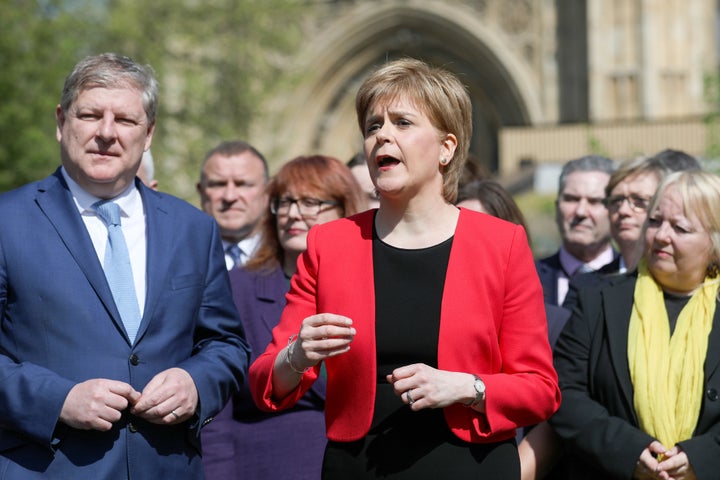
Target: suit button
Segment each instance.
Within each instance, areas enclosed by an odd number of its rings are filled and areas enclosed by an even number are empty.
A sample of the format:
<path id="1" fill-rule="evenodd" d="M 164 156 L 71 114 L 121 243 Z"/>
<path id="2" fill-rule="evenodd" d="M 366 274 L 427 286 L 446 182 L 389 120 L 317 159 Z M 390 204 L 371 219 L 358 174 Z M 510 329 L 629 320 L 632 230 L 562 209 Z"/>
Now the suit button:
<path id="1" fill-rule="evenodd" d="M 128 429 L 131 433 L 135 433 L 137 432 L 137 428 L 135 426 L 132 422 L 127 423 Z"/>
<path id="2" fill-rule="evenodd" d="M 714 388 L 709 388 L 707 391 L 707 396 L 710 401 L 717 401 L 718 399 L 718 391 Z"/>
<path id="3" fill-rule="evenodd" d="M 133 354 L 132 354 L 129 359 L 131 364 L 136 367 L 139 363 L 139 358 L 137 355 Z"/>

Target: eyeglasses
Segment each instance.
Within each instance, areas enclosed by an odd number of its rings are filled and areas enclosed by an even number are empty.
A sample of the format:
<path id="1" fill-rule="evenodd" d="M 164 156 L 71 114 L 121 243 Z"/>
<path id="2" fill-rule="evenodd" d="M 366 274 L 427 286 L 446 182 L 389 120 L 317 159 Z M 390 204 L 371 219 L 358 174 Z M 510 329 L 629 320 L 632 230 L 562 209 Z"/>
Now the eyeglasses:
<path id="1" fill-rule="evenodd" d="M 290 197 L 284 197 L 280 198 L 273 198 L 270 203 L 270 210 L 273 215 L 288 215 L 293 204 L 297 206 L 299 213 L 303 217 L 315 217 L 323 211 L 323 206 L 326 205 L 336 207 L 341 206 L 338 202 L 305 197 L 298 199 Z"/>
<path id="2" fill-rule="evenodd" d="M 606 207 L 610 210 L 614 212 L 619 210 L 624 202 L 627 201 L 629 206 L 634 212 L 641 213 L 647 211 L 650 199 L 636 195 L 625 196 L 621 195 L 609 196 L 604 201 Z"/>

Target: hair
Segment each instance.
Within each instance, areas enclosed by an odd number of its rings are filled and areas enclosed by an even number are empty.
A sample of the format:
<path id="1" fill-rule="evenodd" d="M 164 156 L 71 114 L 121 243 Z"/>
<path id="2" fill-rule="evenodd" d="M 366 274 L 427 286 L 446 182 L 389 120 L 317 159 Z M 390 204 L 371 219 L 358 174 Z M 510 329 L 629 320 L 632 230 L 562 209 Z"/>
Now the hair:
<path id="1" fill-rule="evenodd" d="M 666 149 L 657 153 L 650 158 L 650 161 L 657 164 L 668 173 L 687 170 L 699 170 L 703 168 L 697 158 L 679 150 Z"/>
<path id="2" fill-rule="evenodd" d="M 201 184 L 205 179 L 205 167 L 209 159 L 216 155 L 227 157 L 240 155 L 249 152 L 259 159 L 262 163 L 264 172 L 265 180 L 269 180 L 269 170 L 266 158 L 254 147 L 245 141 L 237 140 L 230 141 L 224 141 L 211 149 L 206 153 L 201 165 L 200 174 Z"/>
<path id="3" fill-rule="evenodd" d="M 605 190 L 607 196 L 622 182 L 631 177 L 642 175 L 650 174 L 655 176 L 659 182 L 667 175 L 674 172 L 688 170 L 697 170 L 701 169 L 700 165 L 696 159 L 682 152 L 674 150 L 665 150 L 659 154 L 649 157 L 640 157 L 622 162 L 612 174 Z"/>
<path id="4" fill-rule="evenodd" d="M 364 206 L 363 192 L 349 168 L 336 158 L 322 155 L 298 156 L 288 162 L 272 177 L 266 189 L 268 196 L 271 200 L 279 197 L 291 190 L 307 195 L 313 195 L 325 200 L 333 200 L 339 204 L 342 216 L 350 216 L 362 210 Z M 261 242 L 257 250 L 244 267 L 250 270 L 268 270 L 283 264 L 284 254 L 279 242 L 276 218 L 268 206 L 261 228 Z"/>
<path id="5" fill-rule="evenodd" d="M 590 172 L 597 171 L 606 173 L 611 176 L 615 169 L 615 163 L 609 158 L 597 155 L 587 155 L 567 162 L 563 167 L 559 179 L 558 195 L 563 193 L 565 187 L 567 178 L 571 173 L 580 172 Z"/>
<path id="6" fill-rule="evenodd" d="M 476 199 L 480 202 L 487 213 L 494 216 L 521 226 L 524 228 L 530 243 L 530 235 L 524 215 L 511 195 L 501 184 L 494 180 L 488 179 L 482 179 L 473 181 L 459 188 L 456 204 L 466 200 Z"/>
<path id="7" fill-rule="evenodd" d="M 107 88 L 133 88 L 141 92 L 143 106 L 149 123 L 151 124 L 155 121 L 158 105 L 158 84 L 154 76 L 154 71 L 151 66 L 138 64 L 129 57 L 113 53 L 104 53 L 96 56 L 89 56 L 77 63 L 71 72 L 66 78 L 61 95 L 60 104 L 63 111 L 68 111 L 81 92 L 85 90 L 98 87 Z"/>
<path id="8" fill-rule="evenodd" d="M 387 63 L 376 70 L 363 82 L 356 96 L 356 111 L 359 128 L 364 135 L 364 126 L 368 113 L 379 103 L 405 98 L 410 101 L 426 115 L 432 124 L 442 135 L 453 134 L 457 139 L 457 147 L 448 165 L 440 166 L 443 178 L 443 196 L 447 202 L 453 203 L 457 195 L 458 181 L 468 154 L 472 131 L 472 104 L 466 87 L 451 73 L 443 69 L 432 67 L 420 60 L 409 58 L 404 58 Z"/>
<path id="9" fill-rule="evenodd" d="M 671 187 L 676 188 L 682 200 L 685 214 L 692 212 L 698 219 L 710 236 L 713 245 L 712 250 L 711 261 L 707 268 L 709 276 L 715 278 L 718 274 L 718 263 L 720 259 L 720 208 L 720 178 L 715 174 L 702 170 L 695 169 L 671 173 L 663 179 L 649 205 L 648 212 L 653 212 L 657 207 L 664 192 Z M 643 236 L 647 228 L 648 222 L 645 222 L 643 229 Z"/>
<path id="10" fill-rule="evenodd" d="M 365 154 L 360 152 L 352 156 L 346 163 L 346 167 L 352 168 L 357 166 L 361 166 L 366 167 L 367 165 Z"/>

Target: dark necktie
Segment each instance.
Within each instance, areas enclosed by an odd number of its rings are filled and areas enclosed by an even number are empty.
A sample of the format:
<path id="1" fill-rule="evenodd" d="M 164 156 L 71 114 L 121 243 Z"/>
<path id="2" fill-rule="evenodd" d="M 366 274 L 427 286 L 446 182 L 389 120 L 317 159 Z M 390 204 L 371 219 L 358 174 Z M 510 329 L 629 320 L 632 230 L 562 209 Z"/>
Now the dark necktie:
<path id="1" fill-rule="evenodd" d="M 141 319 L 139 307 L 135 289 L 129 254 L 123 233 L 121 228 L 120 207 L 115 203 L 107 201 L 102 201 L 92 205 L 97 213 L 105 223 L 108 229 L 108 239 L 104 257 L 103 268 L 117 307 L 131 343 L 134 343 Z"/>
<path id="2" fill-rule="evenodd" d="M 235 242 L 226 248 L 226 254 L 231 258 L 233 263 L 232 268 L 234 268 L 241 265 L 241 256 L 242 252 L 239 246 Z"/>

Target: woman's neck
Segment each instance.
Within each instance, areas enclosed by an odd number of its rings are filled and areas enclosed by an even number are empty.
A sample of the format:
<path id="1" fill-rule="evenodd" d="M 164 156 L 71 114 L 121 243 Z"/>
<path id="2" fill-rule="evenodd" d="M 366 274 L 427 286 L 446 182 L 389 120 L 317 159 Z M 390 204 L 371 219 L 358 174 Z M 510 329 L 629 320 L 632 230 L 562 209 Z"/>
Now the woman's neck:
<path id="1" fill-rule="evenodd" d="M 453 205 L 448 203 L 441 196 L 434 196 L 430 198 L 414 198 L 407 201 L 395 199 L 381 198 L 381 204 L 376 216 L 375 225 L 379 238 L 388 244 L 401 248 L 423 248 L 438 244 L 451 237 L 454 233 L 459 215 L 459 209 Z"/>

